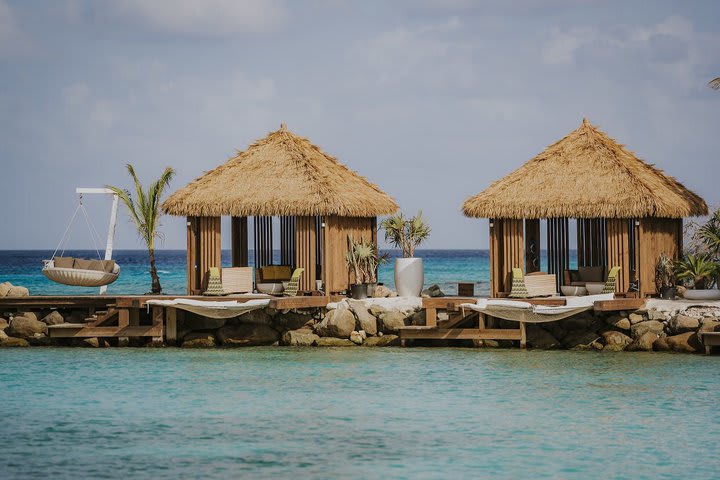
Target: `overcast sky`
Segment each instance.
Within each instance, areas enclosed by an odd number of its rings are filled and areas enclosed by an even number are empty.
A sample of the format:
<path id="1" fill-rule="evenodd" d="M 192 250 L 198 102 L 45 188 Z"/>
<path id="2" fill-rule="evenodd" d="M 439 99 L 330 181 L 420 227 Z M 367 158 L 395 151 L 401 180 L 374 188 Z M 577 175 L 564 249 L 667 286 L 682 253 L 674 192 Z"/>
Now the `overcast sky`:
<path id="1" fill-rule="evenodd" d="M 519 0 L 311 1 L 210 0 L 22 1 L 0 0 L 0 249 L 54 249 L 74 208 L 76 186 L 130 185 L 123 165 L 131 161 L 145 180 L 154 179 L 166 165 L 178 170 L 172 188 L 178 188 L 286 122 L 291 131 L 306 137 L 393 195 L 408 214 L 423 209 L 433 229 L 428 248 L 486 248 L 487 223 L 462 217 L 461 202 L 520 165 L 575 128 L 585 117 L 647 161 L 660 167 L 713 204 L 719 204 L 720 92 L 709 89 L 706 82 L 720 74 L 720 2 L 644 1 Z M 184 248 L 184 219 L 164 219 L 165 248 Z M 116 241 L 117 248 L 143 248 L 123 211 Z M 110 204 L 105 199 L 87 199 L 98 229 L 104 236 Z M 80 224 L 71 247 L 91 246 Z"/>

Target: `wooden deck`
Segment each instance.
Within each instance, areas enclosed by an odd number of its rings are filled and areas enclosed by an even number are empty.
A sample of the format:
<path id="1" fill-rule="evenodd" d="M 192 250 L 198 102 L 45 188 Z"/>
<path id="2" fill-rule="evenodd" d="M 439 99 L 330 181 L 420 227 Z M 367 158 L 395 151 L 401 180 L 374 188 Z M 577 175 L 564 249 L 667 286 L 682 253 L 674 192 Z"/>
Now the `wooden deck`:
<path id="1" fill-rule="evenodd" d="M 711 352 L 713 346 L 720 346 L 720 332 L 700 332 L 700 338 L 705 348 L 705 353 L 709 355 Z"/>

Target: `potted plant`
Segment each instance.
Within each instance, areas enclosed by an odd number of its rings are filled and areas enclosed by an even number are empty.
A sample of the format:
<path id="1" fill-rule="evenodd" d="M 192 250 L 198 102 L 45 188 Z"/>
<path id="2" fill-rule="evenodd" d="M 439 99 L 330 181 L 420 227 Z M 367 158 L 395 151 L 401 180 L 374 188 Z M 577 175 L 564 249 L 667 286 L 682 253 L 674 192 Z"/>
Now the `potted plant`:
<path id="1" fill-rule="evenodd" d="M 366 299 L 368 295 L 367 286 L 369 258 L 373 257 L 374 247 L 371 243 L 366 243 L 362 240 L 358 242 L 354 241 L 352 236 L 348 234 L 348 251 L 346 257 L 346 261 L 349 273 L 353 275 L 354 279 L 354 283 L 350 287 L 352 299 Z"/>
<path id="2" fill-rule="evenodd" d="M 688 299 L 700 300 L 715 299 L 720 298 L 720 290 L 715 289 L 711 289 L 715 282 L 715 278 L 718 272 L 718 265 L 713 261 L 709 255 L 695 255 L 687 253 L 683 260 L 676 262 L 676 274 L 678 279 L 688 282 L 693 289 L 686 290 L 683 296 Z"/>
<path id="3" fill-rule="evenodd" d="M 675 283 L 675 266 L 673 260 L 664 253 L 659 256 L 655 269 L 655 282 L 657 291 L 662 299 L 674 299 L 676 294 Z"/>
<path id="4" fill-rule="evenodd" d="M 423 262 L 421 258 L 414 258 L 415 248 L 428 238 L 431 231 L 430 227 L 424 222 L 421 210 L 416 216 L 406 219 L 401 212 L 382 221 L 381 227 L 385 230 L 385 240 L 396 247 L 401 249 L 403 257 L 395 259 L 394 277 L 396 290 L 399 296 L 407 296 L 418 297 L 422 291 L 424 280 Z"/>

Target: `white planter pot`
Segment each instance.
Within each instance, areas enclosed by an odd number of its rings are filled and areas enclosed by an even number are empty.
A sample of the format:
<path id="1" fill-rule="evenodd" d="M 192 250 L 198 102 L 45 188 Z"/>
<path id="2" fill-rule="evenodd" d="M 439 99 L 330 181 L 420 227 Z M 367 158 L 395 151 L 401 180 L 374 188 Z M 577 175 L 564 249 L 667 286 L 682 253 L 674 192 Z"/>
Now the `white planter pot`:
<path id="1" fill-rule="evenodd" d="M 424 283 L 424 271 L 422 258 L 416 258 L 396 258 L 394 268 L 395 287 L 399 296 L 406 297 L 419 297 L 422 291 Z"/>
<path id="2" fill-rule="evenodd" d="M 683 294 L 683 298 L 691 300 L 715 300 L 720 299 L 720 290 L 716 289 L 687 289 Z"/>

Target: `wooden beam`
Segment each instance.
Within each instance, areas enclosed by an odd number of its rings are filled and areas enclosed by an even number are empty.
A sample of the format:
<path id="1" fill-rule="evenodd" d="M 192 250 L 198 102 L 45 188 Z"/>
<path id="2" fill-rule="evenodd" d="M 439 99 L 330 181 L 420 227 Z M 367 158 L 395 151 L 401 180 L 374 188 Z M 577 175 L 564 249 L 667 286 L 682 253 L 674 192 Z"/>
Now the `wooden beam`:
<path id="1" fill-rule="evenodd" d="M 231 240 L 232 262 L 232 267 L 247 267 L 249 262 L 248 241 L 248 221 L 247 217 L 231 217 Z"/>
<path id="2" fill-rule="evenodd" d="M 521 340 L 521 333 L 520 329 L 485 329 L 469 328 L 443 329 L 428 327 L 404 327 L 399 330 L 401 339 L 469 339 L 514 340 Z"/>
<path id="3" fill-rule="evenodd" d="M 614 300 L 598 301 L 594 302 L 594 311 L 600 312 L 621 311 L 632 311 L 644 307 L 645 303 L 645 299 L 641 298 L 615 298 Z"/>
<path id="4" fill-rule="evenodd" d="M 166 329 L 165 327 L 166 343 L 169 345 L 175 345 L 177 342 L 177 309 L 168 307 L 170 308 L 166 308 Z"/>
<path id="5" fill-rule="evenodd" d="M 160 335 L 156 336 L 153 336 L 152 341 L 156 343 L 162 343 L 164 333 L 163 329 L 164 319 L 164 314 L 165 308 L 158 306 L 152 306 L 152 317 L 153 327 L 160 327 Z"/>
<path id="6" fill-rule="evenodd" d="M 337 302 L 348 297 L 337 295 L 327 296 L 317 295 L 315 296 L 278 297 L 270 300 L 269 307 L 277 310 L 281 310 L 297 308 L 322 308 L 331 302 Z"/>
<path id="7" fill-rule="evenodd" d="M 61 324 L 48 327 L 49 336 L 55 338 L 81 338 L 104 337 L 118 337 L 122 338 L 133 337 L 161 337 L 163 333 L 163 326 L 129 326 L 123 327 L 119 326 L 97 327 L 88 327 L 83 324 Z"/>

